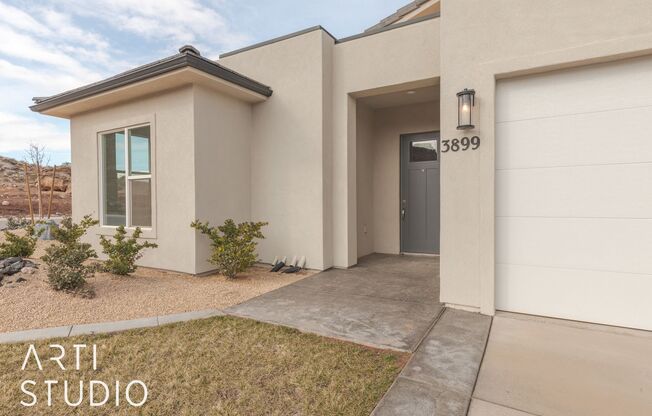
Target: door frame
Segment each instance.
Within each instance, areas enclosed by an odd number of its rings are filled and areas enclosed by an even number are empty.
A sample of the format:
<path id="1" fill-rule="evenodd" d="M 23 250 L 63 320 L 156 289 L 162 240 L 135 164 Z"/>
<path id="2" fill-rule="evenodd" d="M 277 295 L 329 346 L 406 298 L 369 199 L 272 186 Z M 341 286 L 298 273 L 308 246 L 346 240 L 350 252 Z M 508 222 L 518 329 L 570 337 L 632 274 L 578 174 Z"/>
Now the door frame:
<path id="1" fill-rule="evenodd" d="M 439 256 L 441 249 L 441 134 L 440 130 L 434 130 L 428 131 L 406 133 L 399 134 L 399 183 L 398 208 L 397 213 L 399 221 L 399 253 L 402 255 L 407 254 Z M 437 154 L 438 158 L 437 163 L 439 166 L 439 187 L 440 191 L 438 200 L 439 200 L 439 214 L 440 219 L 438 240 L 439 242 L 439 250 L 435 253 L 423 253 L 407 251 L 404 250 L 403 232 L 404 228 L 403 220 L 401 219 L 402 199 L 403 182 L 404 178 L 403 169 L 403 142 L 412 136 L 419 136 L 422 135 L 435 135 L 437 142 Z"/>

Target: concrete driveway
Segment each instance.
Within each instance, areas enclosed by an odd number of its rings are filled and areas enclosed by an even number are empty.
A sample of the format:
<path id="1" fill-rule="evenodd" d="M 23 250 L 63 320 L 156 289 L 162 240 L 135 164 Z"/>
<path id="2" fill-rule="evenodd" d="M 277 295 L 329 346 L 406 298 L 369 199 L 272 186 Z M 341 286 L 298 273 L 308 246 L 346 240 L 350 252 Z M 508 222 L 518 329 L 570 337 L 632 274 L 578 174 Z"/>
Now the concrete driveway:
<path id="1" fill-rule="evenodd" d="M 473 396 L 469 416 L 521 416 L 540 415 L 551 416 L 652 415 L 652 332 L 641 331 L 514 314 L 498 313 L 493 321 L 488 343 Z"/>
<path id="2" fill-rule="evenodd" d="M 426 334 L 442 309 L 439 299 L 439 259 L 435 257 L 403 256 L 374 254 L 361 258 L 358 265 L 348 270 L 334 269 L 320 273 L 225 310 L 229 314 L 292 327 L 305 331 L 376 347 L 413 351 Z"/>

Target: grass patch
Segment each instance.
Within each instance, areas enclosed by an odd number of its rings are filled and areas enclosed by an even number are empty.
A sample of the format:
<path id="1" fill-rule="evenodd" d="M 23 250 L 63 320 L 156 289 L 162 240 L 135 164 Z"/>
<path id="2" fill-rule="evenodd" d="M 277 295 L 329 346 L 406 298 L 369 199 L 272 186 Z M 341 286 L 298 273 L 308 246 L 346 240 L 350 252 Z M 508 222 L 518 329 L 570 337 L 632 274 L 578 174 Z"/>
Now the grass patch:
<path id="1" fill-rule="evenodd" d="M 32 359 L 26 371 L 20 371 L 30 343 L 0 345 L 0 414 L 59 415 L 76 414 L 111 415 L 115 414 L 172 415 L 368 415 L 402 368 L 409 355 L 390 351 L 381 351 L 300 332 L 292 329 L 231 317 L 209 319 L 117 334 L 38 341 L 35 345 L 43 364 L 43 371 L 39 371 Z M 142 408 L 132 408 L 125 403 L 123 391 L 120 407 L 115 408 L 113 387 L 109 404 L 91 409 L 88 403 L 88 380 L 101 380 L 111 386 L 119 379 L 122 386 L 135 378 L 148 384 L 149 398 Z M 79 380 L 86 381 L 84 402 L 75 409 L 64 404 L 62 380 L 67 380 L 71 388 L 70 400 L 78 399 Z M 34 380 L 38 385 L 28 388 L 38 396 L 38 405 L 28 408 L 19 405 L 21 400 L 32 400 L 19 389 L 23 380 Z M 55 362 L 46 360 L 59 351 L 47 348 L 50 343 L 58 343 L 66 347 L 66 355 L 62 362 L 67 369 L 63 372 Z M 81 354 L 81 369 L 76 371 L 73 344 L 86 344 L 90 347 Z M 53 389 L 53 407 L 47 407 L 47 379 L 60 380 Z M 90 349 L 91 344 L 98 345 L 97 370 L 92 371 Z M 141 397 L 140 390 L 134 389 L 135 401 Z"/>

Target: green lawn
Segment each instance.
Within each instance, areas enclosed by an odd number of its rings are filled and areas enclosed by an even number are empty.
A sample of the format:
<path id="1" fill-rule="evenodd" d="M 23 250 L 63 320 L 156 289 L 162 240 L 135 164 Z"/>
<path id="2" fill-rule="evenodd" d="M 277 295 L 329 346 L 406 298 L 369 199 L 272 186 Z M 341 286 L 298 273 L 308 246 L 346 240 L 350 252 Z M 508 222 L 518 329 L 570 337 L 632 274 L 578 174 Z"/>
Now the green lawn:
<path id="1" fill-rule="evenodd" d="M 377 350 L 249 320 L 229 317 L 216 318 L 116 334 L 35 342 L 44 371 L 39 371 L 32 356 L 25 371 L 20 371 L 30 343 L 0 345 L 0 415 L 64 415 L 68 414 L 111 415 L 117 414 L 170 415 L 368 415 L 396 377 L 407 358 L 407 354 Z M 135 408 L 128 405 L 124 397 L 124 386 L 134 379 L 141 380 L 147 385 L 149 396 L 144 406 Z M 102 407 L 89 408 L 88 380 L 101 380 L 111 387 L 110 400 Z M 79 398 L 79 381 L 84 380 L 84 402 L 77 408 L 64 405 L 63 380 L 71 386 L 70 400 L 74 402 Z M 29 402 L 34 399 L 21 391 L 21 382 L 33 379 L 37 384 L 26 388 L 37 396 L 39 404 L 28 408 L 20 405 L 21 400 Z M 59 350 L 50 350 L 49 343 L 59 343 L 66 348 L 66 355 L 62 360 L 64 372 L 48 357 L 60 355 Z M 76 371 L 73 344 L 87 344 L 88 348 L 81 353 L 81 370 Z M 53 388 L 53 407 L 47 407 L 47 379 L 60 381 Z M 121 384 L 121 404 L 115 408 L 115 380 Z M 92 370 L 91 344 L 97 344 L 97 370 Z M 142 389 L 134 387 L 132 400 L 137 403 L 142 397 Z M 100 401 L 104 392 L 100 388 Z"/>

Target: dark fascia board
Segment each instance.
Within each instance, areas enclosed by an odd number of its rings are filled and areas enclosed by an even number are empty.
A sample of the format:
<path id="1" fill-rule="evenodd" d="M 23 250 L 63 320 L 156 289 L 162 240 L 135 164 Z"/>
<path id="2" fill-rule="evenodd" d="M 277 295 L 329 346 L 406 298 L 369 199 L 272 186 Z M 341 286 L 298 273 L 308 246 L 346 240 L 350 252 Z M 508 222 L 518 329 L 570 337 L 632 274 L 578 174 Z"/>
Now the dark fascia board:
<path id="1" fill-rule="evenodd" d="M 392 24 L 396 22 L 405 16 L 409 13 L 417 9 L 429 0 L 415 0 L 410 3 L 400 8 L 394 13 L 381 20 L 379 23 L 369 28 L 364 31 L 372 31 Z"/>
<path id="2" fill-rule="evenodd" d="M 441 13 L 434 13 L 429 15 L 424 16 L 411 20 L 371 30 L 355 35 L 340 39 L 335 43 L 342 43 L 378 34 L 384 32 L 415 24 L 440 17 Z"/>
<path id="3" fill-rule="evenodd" d="M 261 47 L 265 46 L 318 30 L 322 30 L 335 40 L 336 45 L 337 44 L 353 40 L 391 30 L 424 21 L 440 17 L 440 13 L 434 13 L 432 14 L 404 22 L 367 31 L 351 36 L 339 39 L 337 39 L 325 29 L 321 26 L 315 26 L 286 35 L 255 44 L 236 50 L 221 54 L 219 58 L 224 58 Z"/>
<path id="4" fill-rule="evenodd" d="M 338 41 L 333 35 L 320 25 L 317 25 L 298 31 L 285 35 L 261 42 L 245 47 L 232 51 L 224 53 L 220 55 L 220 59 L 254 49 L 289 39 L 318 30 L 322 30 L 328 35 L 335 41 Z"/>
<path id="5" fill-rule="evenodd" d="M 125 72 L 101 81 L 49 97 L 37 99 L 35 104 L 29 107 L 32 111 L 41 112 L 65 104 L 128 85 L 187 67 L 196 69 L 267 97 L 271 96 L 273 91 L 270 87 L 222 66 L 215 62 L 192 53 L 181 53 Z"/>

